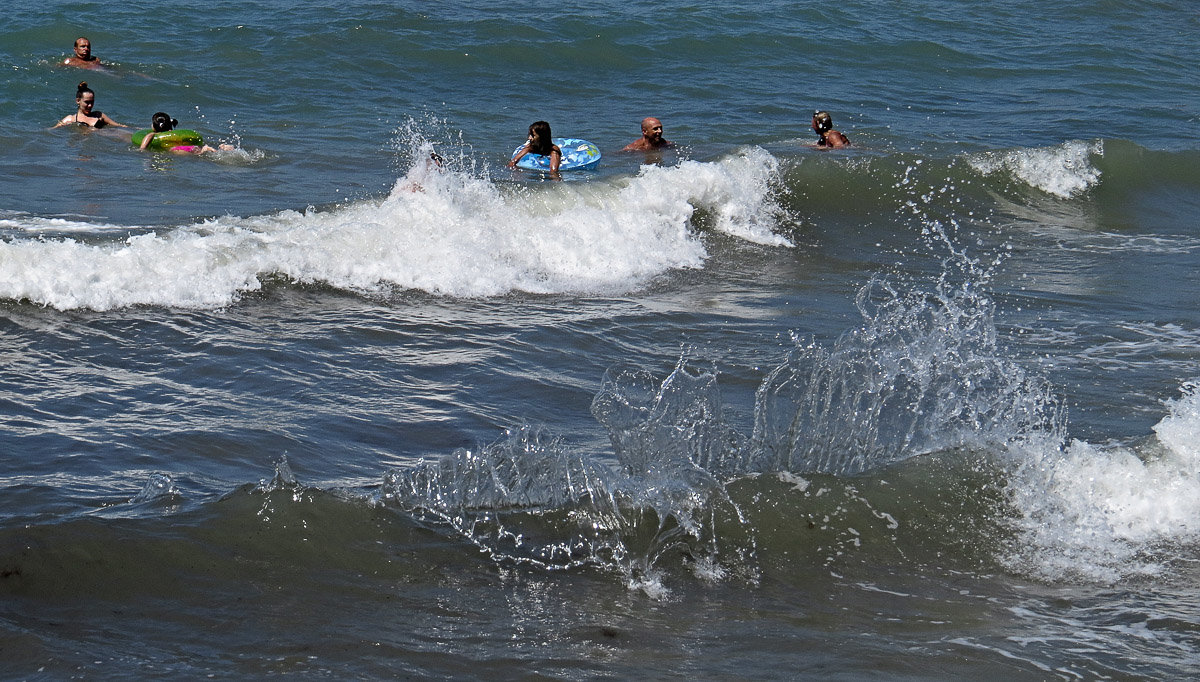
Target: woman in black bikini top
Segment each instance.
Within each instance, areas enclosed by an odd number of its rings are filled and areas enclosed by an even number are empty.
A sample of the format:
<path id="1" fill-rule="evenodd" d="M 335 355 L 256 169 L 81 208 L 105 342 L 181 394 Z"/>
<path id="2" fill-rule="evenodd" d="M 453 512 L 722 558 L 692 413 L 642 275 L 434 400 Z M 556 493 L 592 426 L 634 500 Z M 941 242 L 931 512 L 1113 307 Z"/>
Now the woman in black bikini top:
<path id="1" fill-rule="evenodd" d="M 129 127 L 115 121 L 102 112 L 93 110 L 95 102 L 95 92 L 88 87 L 86 80 L 78 85 L 76 96 L 77 106 L 77 112 L 73 115 L 63 118 L 54 128 L 70 125 L 77 125 L 83 127 L 100 128 L 110 125 L 118 127 Z"/>

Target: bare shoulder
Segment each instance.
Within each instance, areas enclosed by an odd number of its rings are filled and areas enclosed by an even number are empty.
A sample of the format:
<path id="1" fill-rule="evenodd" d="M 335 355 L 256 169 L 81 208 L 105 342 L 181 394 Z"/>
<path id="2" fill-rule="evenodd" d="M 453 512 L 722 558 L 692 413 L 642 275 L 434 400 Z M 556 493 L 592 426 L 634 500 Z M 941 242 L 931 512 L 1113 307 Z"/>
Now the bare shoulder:
<path id="1" fill-rule="evenodd" d="M 846 136 L 839 131 L 833 130 L 827 136 L 828 143 L 833 147 L 841 147 L 850 146 L 850 141 L 847 136 Z"/>
<path id="2" fill-rule="evenodd" d="M 104 66 L 98 58 L 94 58 L 90 60 L 85 61 L 73 56 L 66 58 L 60 65 L 89 69 L 104 69 Z"/>

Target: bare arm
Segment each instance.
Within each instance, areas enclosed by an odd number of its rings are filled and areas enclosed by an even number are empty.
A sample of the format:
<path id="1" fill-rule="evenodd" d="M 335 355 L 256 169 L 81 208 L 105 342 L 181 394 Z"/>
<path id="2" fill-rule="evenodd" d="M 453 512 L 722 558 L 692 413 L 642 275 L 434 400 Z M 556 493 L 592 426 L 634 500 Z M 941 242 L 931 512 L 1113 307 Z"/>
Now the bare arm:
<path id="1" fill-rule="evenodd" d="M 526 143 L 516 155 L 507 164 L 509 168 L 514 168 L 519 160 L 528 153 L 529 149 L 529 143 Z"/>
<path id="2" fill-rule="evenodd" d="M 124 124 L 119 123 L 112 119 L 105 113 L 101 113 L 100 118 L 104 120 L 106 124 L 111 125 L 117 127 L 122 127 L 124 128 L 129 127 Z"/>
<path id="3" fill-rule="evenodd" d="M 65 126 L 70 125 L 74 122 L 73 120 L 73 116 L 64 117 L 60 122 L 51 127 L 53 128 L 51 129 Z"/>
<path id="4" fill-rule="evenodd" d="M 550 169 L 552 173 L 557 173 L 561 162 L 561 152 L 560 147 L 554 146 L 550 154 Z"/>
<path id="5" fill-rule="evenodd" d="M 140 145 L 140 149 L 145 150 L 148 146 L 156 133 L 153 132 L 148 132 L 144 137 Z"/>

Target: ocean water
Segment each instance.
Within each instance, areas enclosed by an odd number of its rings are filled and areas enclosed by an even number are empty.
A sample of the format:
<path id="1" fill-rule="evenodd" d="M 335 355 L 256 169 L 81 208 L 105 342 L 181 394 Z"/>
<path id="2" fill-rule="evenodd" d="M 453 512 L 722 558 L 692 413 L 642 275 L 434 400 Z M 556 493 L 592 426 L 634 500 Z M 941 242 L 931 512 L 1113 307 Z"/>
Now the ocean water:
<path id="1" fill-rule="evenodd" d="M 549 7 L 510 2 L 76 3 L 15 1 L 0 26 L 0 476 L 0 677 L 5 679 L 254 678 L 285 674 L 340 679 L 1185 679 L 1200 674 L 1200 60 L 1200 14 L 1192 2 L 1030 2 L 654 3 L 569 0 Z M 551 178 L 504 167 L 536 119 L 549 120 L 556 136 L 591 139 L 605 154 L 598 169 Z M 138 152 L 127 138 L 161 109 L 228 150 L 200 157 Z M 131 129 L 49 128 L 71 112 L 79 80 L 95 89 L 98 108 Z M 621 153 L 646 115 L 658 116 L 675 148 L 657 155 Z M 808 124 L 814 109 L 828 110 L 853 147 L 820 152 Z M 77 35 L 88 36 L 105 69 L 61 67 Z"/>

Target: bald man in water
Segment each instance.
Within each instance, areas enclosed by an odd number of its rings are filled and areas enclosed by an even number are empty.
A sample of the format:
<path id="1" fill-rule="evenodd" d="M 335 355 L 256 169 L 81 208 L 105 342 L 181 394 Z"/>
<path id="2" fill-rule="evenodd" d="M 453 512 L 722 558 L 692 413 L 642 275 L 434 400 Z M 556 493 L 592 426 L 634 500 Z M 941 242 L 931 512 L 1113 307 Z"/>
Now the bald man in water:
<path id="1" fill-rule="evenodd" d="M 671 147 L 673 143 L 663 138 L 663 127 L 658 118 L 648 117 L 641 122 L 642 137 L 632 142 L 620 151 L 647 151 Z"/>
<path id="2" fill-rule="evenodd" d="M 62 64 L 68 66 L 75 66 L 85 68 L 98 68 L 103 66 L 98 58 L 91 54 L 91 47 L 90 40 L 85 37 L 78 37 L 74 44 L 74 54 L 66 59 Z"/>

